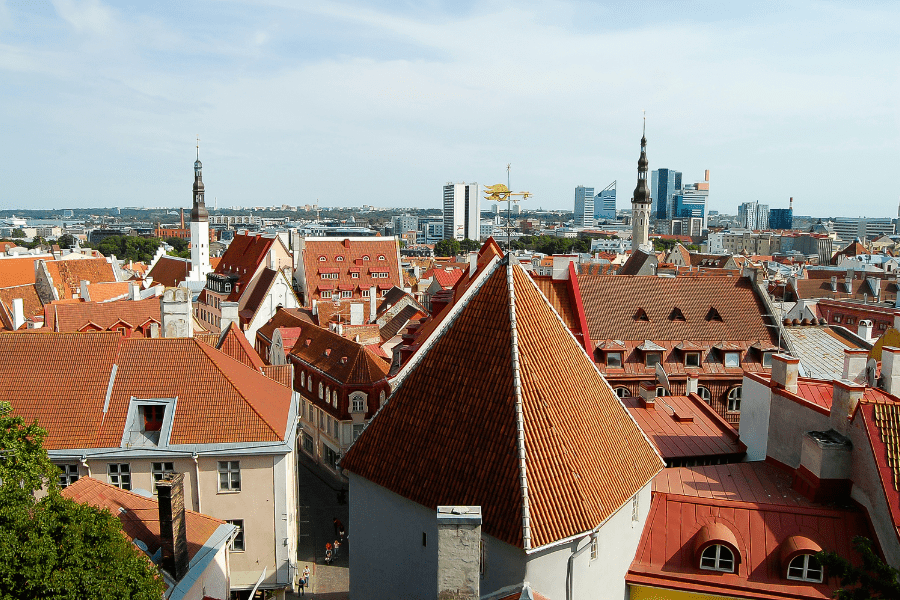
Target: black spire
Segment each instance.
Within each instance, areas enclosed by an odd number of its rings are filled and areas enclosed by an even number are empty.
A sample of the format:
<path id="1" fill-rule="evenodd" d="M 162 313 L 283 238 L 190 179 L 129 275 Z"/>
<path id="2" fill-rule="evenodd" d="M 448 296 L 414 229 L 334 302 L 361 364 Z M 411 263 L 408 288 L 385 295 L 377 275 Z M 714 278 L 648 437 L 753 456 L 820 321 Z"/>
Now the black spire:
<path id="1" fill-rule="evenodd" d="M 191 213 L 191 221 L 208 221 L 208 213 L 205 206 L 204 193 L 204 185 L 202 179 L 202 164 L 199 158 L 199 137 L 198 135 L 197 146 L 197 158 L 194 164 L 195 178 L 193 186 L 193 207 Z"/>
<path id="2" fill-rule="evenodd" d="M 638 162 L 638 176 L 637 185 L 634 191 L 632 201 L 633 203 L 650 204 L 650 193 L 647 181 L 648 161 L 646 155 L 646 148 L 647 140 L 645 135 L 646 123 L 646 118 L 644 118 L 644 132 L 641 139 L 641 153 Z"/>

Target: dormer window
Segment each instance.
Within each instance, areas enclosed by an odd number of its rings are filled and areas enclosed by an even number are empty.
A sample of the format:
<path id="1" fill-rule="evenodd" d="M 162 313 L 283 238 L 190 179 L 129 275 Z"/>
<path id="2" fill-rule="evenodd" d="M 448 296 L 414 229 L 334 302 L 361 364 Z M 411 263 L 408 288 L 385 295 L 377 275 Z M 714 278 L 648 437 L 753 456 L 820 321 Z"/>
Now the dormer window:
<path id="1" fill-rule="evenodd" d="M 646 312 L 641 308 L 639 308 L 632 318 L 636 321 L 640 321 L 649 322 L 650 320 Z"/>
<path id="2" fill-rule="evenodd" d="M 774 352 L 768 351 L 762 353 L 762 359 L 761 359 L 763 367 L 771 367 L 772 363 L 772 356 Z"/>
<path id="3" fill-rule="evenodd" d="M 685 322 L 686 320 L 685 316 L 679 308 L 675 306 L 669 316 L 669 320 L 674 321 L 681 322 Z"/>
<path id="4" fill-rule="evenodd" d="M 662 360 L 662 352 L 647 352 L 645 355 L 645 366 L 648 368 L 655 368 Z"/>
<path id="5" fill-rule="evenodd" d="M 724 354 L 724 366 L 734 368 L 740 367 L 740 352 L 730 351 L 726 351 Z"/>
<path id="6" fill-rule="evenodd" d="M 342 256 L 336 256 L 335 259 L 336 262 L 342 262 L 344 261 L 344 257 Z"/>
<path id="7" fill-rule="evenodd" d="M 159 432 L 162 427 L 165 410 L 165 405 L 144 405 L 139 407 L 143 424 L 142 432 Z"/>
<path id="8" fill-rule="evenodd" d="M 719 313 L 714 307 L 710 307 L 710 308 L 705 318 L 707 321 L 711 321 L 722 322 L 723 320 Z"/>
<path id="9" fill-rule="evenodd" d="M 606 364 L 607 368 L 612 368 L 619 369 L 623 368 L 623 352 L 606 352 Z"/>
<path id="10" fill-rule="evenodd" d="M 733 573 L 735 564 L 733 552 L 724 545 L 714 544 L 705 548 L 701 554 L 700 565 L 700 569 Z"/>
<path id="11" fill-rule="evenodd" d="M 823 581 L 823 568 L 813 554 L 799 554 L 790 561 L 787 572 L 787 579 L 792 580 L 820 583 Z"/>
<path id="12" fill-rule="evenodd" d="M 385 256 L 383 255 L 379 255 L 378 258 L 379 261 L 385 261 Z"/>
<path id="13" fill-rule="evenodd" d="M 687 368 L 699 368 L 701 365 L 701 352 L 690 351 L 692 352 L 684 352 L 684 366 Z"/>
<path id="14" fill-rule="evenodd" d="M 367 255 L 364 255 L 362 258 L 363 261 L 369 261 L 370 259 L 371 258 Z"/>
<path id="15" fill-rule="evenodd" d="M 323 256 L 319 256 L 318 260 L 321 262 L 325 262 L 327 261 L 327 257 Z"/>

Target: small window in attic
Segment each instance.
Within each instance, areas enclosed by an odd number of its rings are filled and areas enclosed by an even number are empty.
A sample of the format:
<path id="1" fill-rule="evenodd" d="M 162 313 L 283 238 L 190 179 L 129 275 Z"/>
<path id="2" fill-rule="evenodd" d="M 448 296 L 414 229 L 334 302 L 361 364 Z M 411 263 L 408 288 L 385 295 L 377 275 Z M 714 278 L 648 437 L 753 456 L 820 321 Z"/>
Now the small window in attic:
<path id="1" fill-rule="evenodd" d="M 708 321 L 713 321 L 722 322 L 723 320 L 719 313 L 714 307 L 710 307 L 710 308 L 705 318 Z"/>
<path id="2" fill-rule="evenodd" d="M 649 322 L 650 320 L 643 308 L 639 308 L 633 317 L 634 321 L 642 321 Z"/>
<path id="3" fill-rule="evenodd" d="M 674 321 L 685 322 L 686 319 L 682 312 L 678 307 L 674 307 L 672 311 L 669 316 L 669 320 Z"/>

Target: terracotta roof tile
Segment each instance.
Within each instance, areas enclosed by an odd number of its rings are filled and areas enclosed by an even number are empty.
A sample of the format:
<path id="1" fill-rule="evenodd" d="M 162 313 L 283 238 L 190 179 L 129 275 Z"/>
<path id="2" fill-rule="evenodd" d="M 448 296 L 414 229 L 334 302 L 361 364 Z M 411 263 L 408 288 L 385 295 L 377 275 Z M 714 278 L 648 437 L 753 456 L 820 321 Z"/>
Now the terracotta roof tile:
<path id="1" fill-rule="evenodd" d="M 62 332 L 71 332 L 82 331 L 87 325 L 92 323 L 102 330 L 107 330 L 120 321 L 124 321 L 136 328 L 143 326 L 150 320 L 161 324 L 160 303 L 159 298 L 149 298 L 136 301 L 126 300 L 100 303 L 96 302 L 80 302 L 74 303 L 54 302 L 45 306 L 45 326 L 53 331 Z"/>
<path id="2" fill-rule="evenodd" d="M 299 326 L 304 323 L 315 323 L 314 318 L 308 309 L 286 309 L 282 307 L 277 309 L 275 315 L 264 325 L 257 330 L 257 336 L 263 336 L 266 340 L 271 341 L 274 330 L 280 327 L 294 327 Z"/>
<path id="3" fill-rule="evenodd" d="M 573 307 L 568 287 L 568 282 L 564 280 L 555 280 L 549 277 L 538 277 L 533 277 L 535 283 L 556 311 L 562 318 L 568 328 L 574 332 L 580 331 L 580 326 Z"/>
<path id="4" fill-rule="evenodd" d="M 342 384 L 368 384 L 385 378 L 390 366 L 388 362 L 377 356 L 363 346 L 327 329 L 311 324 L 305 323 L 300 326 L 298 338 L 290 353 L 292 360 L 299 360 L 325 373 L 335 381 Z"/>
<path id="5" fill-rule="evenodd" d="M 0 320 L 5 328 L 12 329 L 12 300 L 20 298 L 23 300 L 23 309 L 25 318 L 43 317 L 44 309 L 34 284 L 27 284 L 3 288 L 0 288 Z"/>
<path id="6" fill-rule="evenodd" d="M 34 257 L 30 256 L 21 258 L 0 258 L 0 288 L 31 284 L 34 284 L 36 280 L 35 273 L 35 262 L 39 260 L 47 260 L 53 257 L 47 256 Z"/>
<path id="7" fill-rule="evenodd" d="M 93 283 L 87 286 L 88 295 L 91 302 L 106 302 L 116 300 L 124 299 L 129 297 L 132 283 L 127 281 L 115 282 Z"/>
<path id="8" fill-rule="evenodd" d="M 315 290 L 335 289 L 342 285 L 353 287 L 352 298 L 357 299 L 362 298 L 361 289 L 369 290 L 372 286 L 387 285 L 387 289 L 395 286 L 402 287 L 404 283 L 401 274 L 397 239 L 392 238 L 307 238 L 304 243 L 301 259 L 301 268 L 304 272 L 307 289 L 306 303 L 311 306 L 311 300 L 320 298 Z M 323 268 L 332 274 L 336 268 L 337 279 L 322 279 L 320 274 Z M 372 277 L 373 272 L 386 272 L 388 277 Z M 357 272 L 358 277 L 351 277 L 351 271 Z"/>
<path id="9" fill-rule="evenodd" d="M 95 258 L 92 259 L 52 260 L 43 262 L 44 267 L 52 279 L 60 299 L 74 298 L 75 293 L 80 292 L 80 281 L 88 281 L 92 283 L 111 282 L 117 282 L 116 277 L 111 265 L 106 258 Z"/>
<path id="10" fill-rule="evenodd" d="M 265 364 L 250 344 L 246 337 L 235 323 L 231 323 L 227 330 L 221 335 L 216 347 L 224 353 L 247 366 L 258 370 L 262 368 Z"/>
<path id="11" fill-rule="evenodd" d="M 399 377 L 399 387 L 342 460 L 342 467 L 429 508 L 447 504 L 470 504 L 484 507 L 484 532 L 521 548 L 536 548 L 595 527 L 616 510 L 663 467 L 659 457 L 573 337 L 520 266 L 494 260 L 471 285 L 481 285 L 455 309 Z M 521 409 L 530 527 L 523 528 L 523 499 L 517 437 L 517 403 Z M 517 397 L 514 373 L 520 378 L 521 396 Z M 519 370 L 513 368 L 513 347 L 518 355 Z M 512 304 L 515 308 L 515 330 L 510 317 Z"/>
<path id="12" fill-rule="evenodd" d="M 91 505 L 101 509 L 106 509 L 121 522 L 123 530 L 130 540 L 138 539 L 145 544 L 149 555 L 154 555 L 161 546 L 158 501 L 116 487 L 90 477 L 82 477 L 78 481 L 62 490 L 62 495 L 82 504 Z M 218 528 L 227 522 L 190 510 L 185 510 L 185 519 L 188 555 L 192 559 L 203 547 Z"/>
<path id="13" fill-rule="evenodd" d="M 162 284 L 166 287 L 176 287 L 186 279 L 191 269 L 191 263 L 189 260 L 170 256 L 161 256 L 146 276 L 152 279 L 154 283 Z"/>

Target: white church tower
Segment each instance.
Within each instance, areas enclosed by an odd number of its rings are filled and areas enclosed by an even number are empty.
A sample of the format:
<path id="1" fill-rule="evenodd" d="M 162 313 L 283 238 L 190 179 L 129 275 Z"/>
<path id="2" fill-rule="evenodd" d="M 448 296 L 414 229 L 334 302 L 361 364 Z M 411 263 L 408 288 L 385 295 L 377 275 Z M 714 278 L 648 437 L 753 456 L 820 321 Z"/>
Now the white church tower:
<path id="1" fill-rule="evenodd" d="M 641 249 L 649 250 L 649 222 L 651 207 L 651 201 L 650 192 L 647 181 L 648 161 L 646 155 L 646 145 L 645 128 L 646 123 L 644 119 L 644 133 L 641 139 L 641 152 L 638 164 L 638 176 L 637 185 L 634 191 L 632 201 L 632 252 Z"/>
<path id="2" fill-rule="evenodd" d="M 209 232 L 208 213 L 205 206 L 204 193 L 204 185 L 202 179 L 202 164 L 199 159 L 199 136 L 197 146 L 197 158 L 194 164 L 195 178 L 193 186 L 193 204 L 190 223 L 191 237 L 191 270 L 187 280 L 192 281 L 206 281 L 206 275 L 212 271 L 209 256 Z"/>

